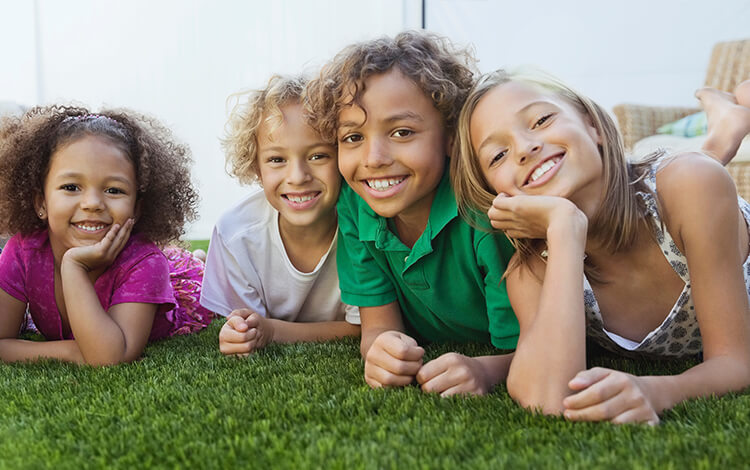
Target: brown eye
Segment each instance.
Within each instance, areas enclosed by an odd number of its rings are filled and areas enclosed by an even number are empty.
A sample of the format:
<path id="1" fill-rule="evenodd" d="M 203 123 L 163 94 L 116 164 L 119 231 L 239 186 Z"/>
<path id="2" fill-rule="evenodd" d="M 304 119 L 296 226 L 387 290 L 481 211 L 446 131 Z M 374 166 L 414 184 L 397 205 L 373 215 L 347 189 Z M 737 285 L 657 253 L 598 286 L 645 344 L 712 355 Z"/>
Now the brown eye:
<path id="1" fill-rule="evenodd" d="M 532 127 L 532 129 L 534 129 L 542 125 L 549 119 L 552 117 L 552 113 L 551 113 L 541 117 Z"/>

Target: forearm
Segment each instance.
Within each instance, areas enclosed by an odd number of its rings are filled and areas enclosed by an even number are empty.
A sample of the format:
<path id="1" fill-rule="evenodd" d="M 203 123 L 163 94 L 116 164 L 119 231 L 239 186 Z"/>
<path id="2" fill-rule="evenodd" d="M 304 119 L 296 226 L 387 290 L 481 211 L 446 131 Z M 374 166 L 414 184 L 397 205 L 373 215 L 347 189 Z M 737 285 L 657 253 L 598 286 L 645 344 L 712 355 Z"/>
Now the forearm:
<path id="1" fill-rule="evenodd" d="M 555 414 L 562 411 L 562 400 L 571 393 L 567 384 L 577 373 L 586 368 L 585 331 L 585 320 L 583 300 L 583 263 L 585 234 L 574 237 L 567 234 L 562 237 L 551 236 L 548 240 L 548 257 L 544 280 L 536 314 L 523 331 L 508 376 L 508 387 L 510 395 L 525 407 L 540 408 L 543 412 Z"/>
<path id="2" fill-rule="evenodd" d="M 394 331 L 403 332 L 404 328 L 399 305 L 395 301 L 385 305 L 374 307 L 360 307 L 361 331 L 361 335 L 360 350 L 362 358 L 366 358 L 369 350 L 377 337 L 383 333 L 389 331 Z"/>
<path id="3" fill-rule="evenodd" d="M 35 361 L 42 359 L 57 359 L 63 361 L 81 364 L 85 363 L 83 356 L 74 340 L 44 341 L 39 342 L 17 339 L 2 339 L 0 342 L 0 360 L 4 362 Z"/>
<path id="4" fill-rule="evenodd" d="M 324 341 L 351 336 L 357 336 L 360 332 L 360 327 L 344 321 L 310 322 L 312 323 L 296 322 L 292 322 L 275 319 L 268 320 L 273 326 L 273 341 L 280 343 L 288 343 L 304 341 Z"/>
<path id="5" fill-rule="evenodd" d="M 640 377 L 655 410 L 659 414 L 688 399 L 702 397 L 719 396 L 732 391 L 740 391 L 750 386 L 750 369 L 747 359 L 735 358 L 727 356 L 722 356 L 709 359 L 678 375 L 672 376 L 648 376 Z"/>
<path id="6" fill-rule="evenodd" d="M 86 363 L 93 365 L 102 365 L 115 364 L 123 361 L 126 353 L 126 345 L 125 336 L 119 326 L 102 307 L 87 272 L 79 267 L 63 262 L 61 269 L 62 284 L 66 307 L 71 329 L 81 353 Z"/>
<path id="7" fill-rule="evenodd" d="M 474 359 L 479 362 L 483 369 L 488 385 L 490 389 L 499 383 L 505 380 L 508 374 L 514 356 L 513 352 L 509 354 L 484 356 L 475 357 Z"/>

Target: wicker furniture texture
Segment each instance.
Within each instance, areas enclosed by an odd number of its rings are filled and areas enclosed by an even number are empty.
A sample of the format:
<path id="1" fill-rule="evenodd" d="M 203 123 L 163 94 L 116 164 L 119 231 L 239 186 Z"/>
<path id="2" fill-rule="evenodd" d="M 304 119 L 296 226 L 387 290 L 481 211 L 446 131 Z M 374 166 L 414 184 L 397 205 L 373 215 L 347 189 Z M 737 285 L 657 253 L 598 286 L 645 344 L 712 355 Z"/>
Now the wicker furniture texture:
<path id="1" fill-rule="evenodd" d="M 636 142 L 648 136 L 655 134 L 658 127 L 700 110 L 698 108 L 680 107 L 661 107 L 627 104 L 615 105 L 613 109 L 622 134 L 626 149 L 630 151 Z M 726 91 L 732 91 L 736 85 L 742 81 L 750 78 L 750 39 L 718 43 L 714 46 L 706 76 L 705 85 Z M 750 200 L 750 162 L 733 162 L 726 167 L 735 181 L 739 193 L 745 200 Z"/>

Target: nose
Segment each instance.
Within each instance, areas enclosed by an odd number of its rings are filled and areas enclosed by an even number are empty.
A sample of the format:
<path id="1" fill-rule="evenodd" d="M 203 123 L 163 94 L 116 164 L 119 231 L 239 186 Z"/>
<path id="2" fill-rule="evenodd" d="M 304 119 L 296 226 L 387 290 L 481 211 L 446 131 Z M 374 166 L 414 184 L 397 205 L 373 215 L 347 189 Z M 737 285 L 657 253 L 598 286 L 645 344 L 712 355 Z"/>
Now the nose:
<path id="1" fill-rule="evenodd" d="M 364 166 L 368 168 L 376 168 L 388 165 L 392 163 L 392 158 L 390 157 L 389 148 L 385 139 L 378 139 L 376 138 L 371 140 L 365 156 Z"/>
<path id="2" fill-rule="evenodd" d="M 290 164 L 288 166 L 287 180 L 289 184 L 296 185 L 301 185 L 308 181 L 311 177 L 307 160 L 304 158 L 299 159 L 295 158 L 290 160 Z"/>
<path id="3" fill-rule="evenodd" d="M 80 205 L 83 210 L 90 211 L 98 211 L 103 210 L 104 206 L 103 199 L 98 191 L 91 189 L 83 191 Z"/>
<path id="4" fill-rule="evenodd" d="M 518 159 L 518 164 L 524 164 L 530 159 L 537 154 L 542 150 L 543 145 L 538 139 L 530 138 L 525 138 L 517 143 L 519 150 L 517 153 Z"/>

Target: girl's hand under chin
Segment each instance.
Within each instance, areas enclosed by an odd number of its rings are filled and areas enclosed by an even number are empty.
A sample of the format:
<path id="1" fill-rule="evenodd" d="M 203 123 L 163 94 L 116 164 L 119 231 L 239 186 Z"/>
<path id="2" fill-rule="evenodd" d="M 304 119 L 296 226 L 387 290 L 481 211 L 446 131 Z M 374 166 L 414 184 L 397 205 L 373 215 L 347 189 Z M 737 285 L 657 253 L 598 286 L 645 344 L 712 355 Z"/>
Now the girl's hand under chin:
<path id="1" fill-rule="evenodd" d="M 62 262 L 72 263 L 80 267 L 89 272 L 111 265 L 124 247 L 130 236 L 135 220 L 131 218 L 127 220 L 122 227 L 118 224 L 114 224 L 100 242 L 93 245 L 76 247 L 68 249 L 64 254 Z"/>
<path id="2" fill-rule="evenodd" d="M 503 231 L 510 237 L 528 239 L 547 239 L 550 227 L 560 224 L 584 224 L 584 230 L 588 222 L 586 216 L 570 201 L 562 197 L 517 195 L 511 197 L 504 193 L 500 193 L 494 200 L 488 214 L 492 227 Z"/>

